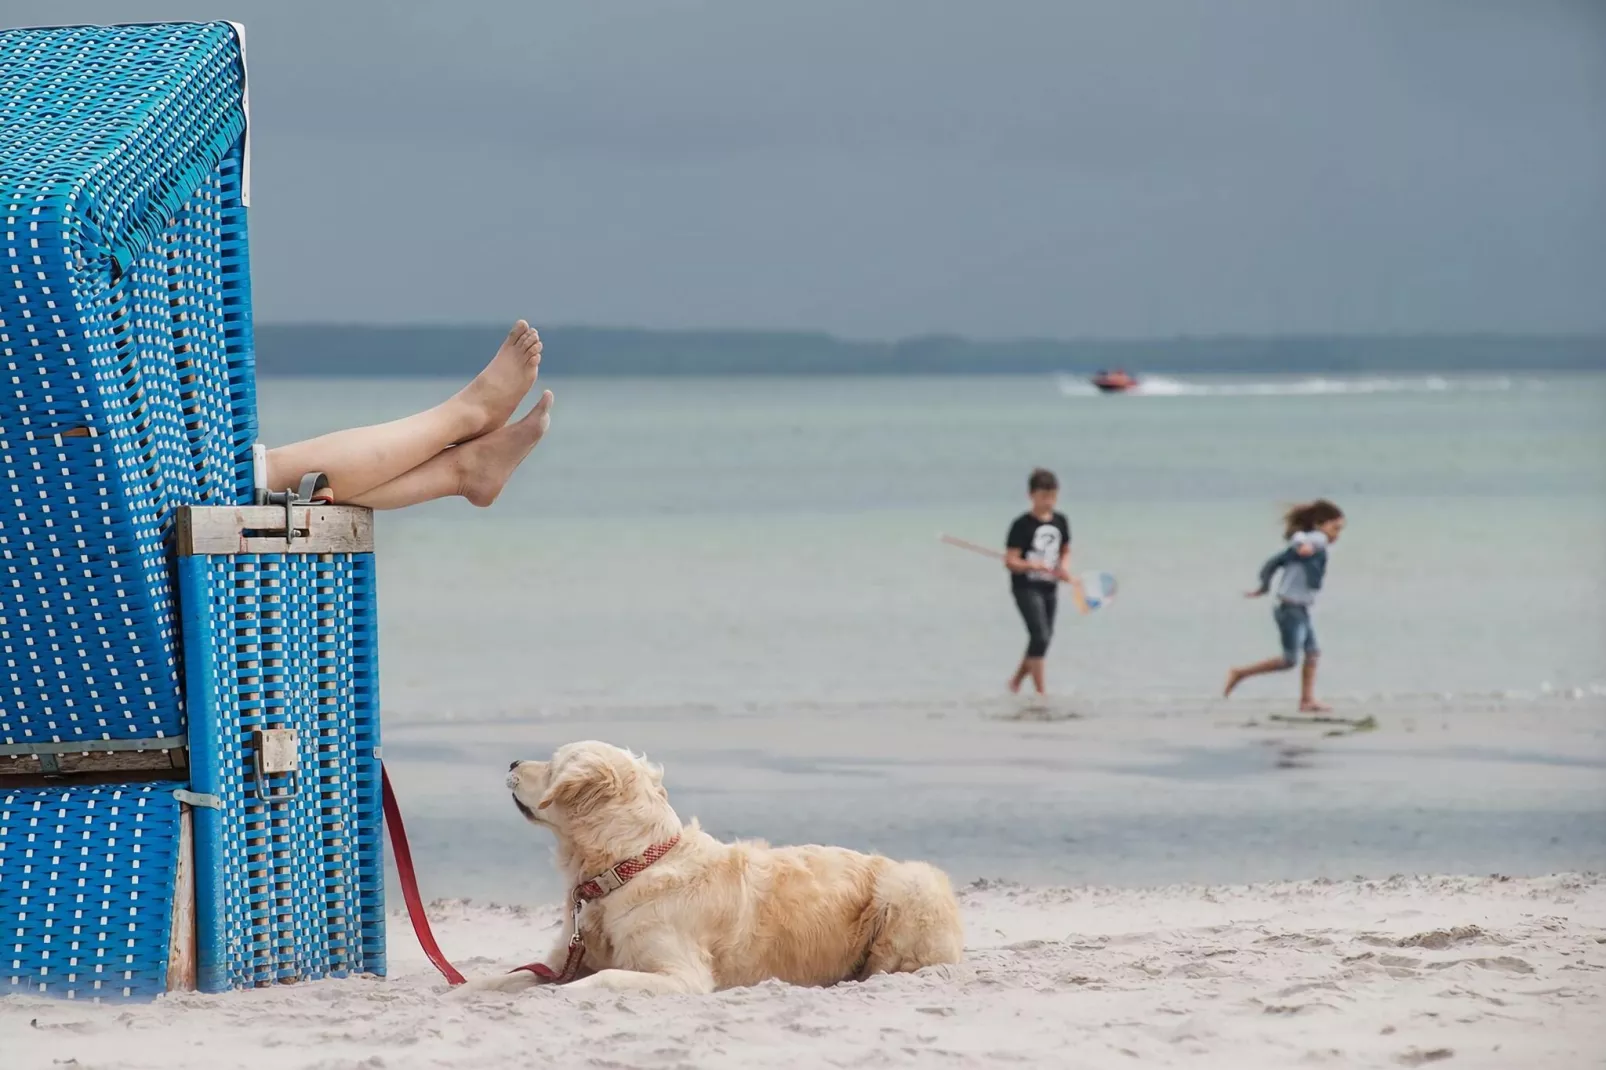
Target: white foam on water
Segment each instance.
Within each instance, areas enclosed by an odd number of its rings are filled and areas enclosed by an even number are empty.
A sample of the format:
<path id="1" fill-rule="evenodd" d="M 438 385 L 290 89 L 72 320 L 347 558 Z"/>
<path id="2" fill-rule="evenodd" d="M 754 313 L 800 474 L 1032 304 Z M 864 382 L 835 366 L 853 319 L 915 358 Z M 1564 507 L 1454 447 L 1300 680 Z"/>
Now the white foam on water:
<path id="1" fill-rule="evenodd" d="M 1142 376 L 1136 388 L 1125 395 L 1139 397 L 1248 396 L 1293 396 L 1462 392 L 1499 392 L 1522 388 L 1535 389 L 1542 385 L 1537 381 L 1518 380 L 1508 376 L 1452 378 L 1437 376 L 1413 377 L 1319 377 L 1248 381 L 1206 382 L 1189 381 L 1162 375 Z M 1063 374 L 1058 377 L 1059 392 L 1066 397 L 1098 397 L 1100 392 L 1086 380 Z"/>

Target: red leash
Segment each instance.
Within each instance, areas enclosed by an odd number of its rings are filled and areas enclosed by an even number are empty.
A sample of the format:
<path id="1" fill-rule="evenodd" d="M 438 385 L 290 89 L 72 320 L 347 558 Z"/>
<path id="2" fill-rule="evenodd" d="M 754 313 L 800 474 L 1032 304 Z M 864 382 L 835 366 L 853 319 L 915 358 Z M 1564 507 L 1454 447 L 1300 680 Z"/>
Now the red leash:
<path id="1" fill-rule="evenodd" d="M 681 839 L 678 833 L 668 841 L 651 846 L 641 855 L 619 863 L 576 888 L 570 902 L 572 934 L 563 966 L 558 972 L 539 961 L 515 968 L 512 972 L 528 971 L 546 983 L 564 984 L 576 979 L 582 966 L 585 950 L 579 926 L 579 911 L 584 903 L 601 898 L 622 886 L 667 854 Z M 446 958 L 435 940 L 419 893 L 414 866 L 402 818 L 387 771 L 381 762 L 383 810 L 398 874 L 409 916 L 419 942 L 429 960 L 452 986 L 464 984 L 466 979 Z"/>
<path id="2" fill-rule="evenodd" d="M 409 916 L 419 942 L 429 960 L 453 987 L 465 983 L 465 978 L 446 958 L 434 938 L 419 892 L 412 858 L 402 818 L 388 774 L 381 762 L 382 776 L 382 797 L 385 822 L 389 830 L 392 849 Z"/>
<path id="3" fill-rule="evenodd" d="M 583 965 L 585 950 L 580 924 L 580 912 L 585 903 L 599 899 L 618 889 L 659 860 L 677 845 L 681 837 L 679 832 L 669 840 L 650 846 L 643 854 L 623 861 L 576 887 L 570 901 L 572 934 L 563 967 L 557 971 L 538 961 L 515 968 L 512 972 L 528 971 L 546 983 L 566 984 L 576 979 Z"/>

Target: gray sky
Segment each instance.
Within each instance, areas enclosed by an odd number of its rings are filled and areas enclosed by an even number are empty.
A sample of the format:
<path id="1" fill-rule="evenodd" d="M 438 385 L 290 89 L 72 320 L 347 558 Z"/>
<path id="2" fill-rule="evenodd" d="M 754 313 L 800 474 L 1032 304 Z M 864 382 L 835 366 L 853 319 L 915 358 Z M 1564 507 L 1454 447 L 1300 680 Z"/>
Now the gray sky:
<path id="1" fill-rule="evenodd" d="M 517 317 L 564 324 L 818 328 L 864 338 L 942 331 L 990 337 L 1313 331 L 1606 330 L 1606 4 L 1596 0 L 986 0 L 571 0 L 567 2 L 306 0 L 0 0 L 5 25 L 229 17 L 247 24 L 254 128 L 253 237 L 257 315 L 266 321 L 473 322 Z"/>

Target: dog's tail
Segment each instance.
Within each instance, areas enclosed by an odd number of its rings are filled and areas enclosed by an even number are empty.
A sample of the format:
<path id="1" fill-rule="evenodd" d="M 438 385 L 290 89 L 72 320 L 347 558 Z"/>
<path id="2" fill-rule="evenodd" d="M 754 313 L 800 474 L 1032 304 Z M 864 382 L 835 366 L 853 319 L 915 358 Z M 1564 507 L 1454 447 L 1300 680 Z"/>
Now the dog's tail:
<path id="1" fill-rule="evenodd" d="M 960 962 L 963 956 L 964 936 L 959 907 L 948 878 L 940 869 L 923 862 L 893 862 L 880 873 L 873 889 L 871 935 L 858 977 L 864 978 L 882 972 L 909 972 L 933 965 Z"/>

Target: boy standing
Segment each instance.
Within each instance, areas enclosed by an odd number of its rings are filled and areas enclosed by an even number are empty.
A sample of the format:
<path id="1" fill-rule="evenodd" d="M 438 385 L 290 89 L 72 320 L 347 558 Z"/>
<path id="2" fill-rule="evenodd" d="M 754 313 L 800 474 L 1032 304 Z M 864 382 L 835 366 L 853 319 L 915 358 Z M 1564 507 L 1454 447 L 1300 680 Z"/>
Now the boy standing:
<path id="1" fill-rule="evenodd" d="M 1057 585 L 1061 580 L 1076 584 L 1068 570 L 1071 548 L 1070 530 L 1067 518 L 1056 510 L 1059 483 L 1053 473 L 1040 467 L 1030 474 L 1028 486 L 1031 508 L 1012 523 L 1006 540 L 1005 565 L 1011 575 L 1012 592 L 1029 634 L 1028 648 L 1008 687 L 1015 693 L 1029 675 L 1038 694 L 1044 694 L 1044 659 L 1051 639 L 1057 605 Z"/>

